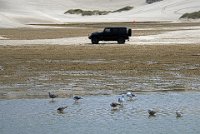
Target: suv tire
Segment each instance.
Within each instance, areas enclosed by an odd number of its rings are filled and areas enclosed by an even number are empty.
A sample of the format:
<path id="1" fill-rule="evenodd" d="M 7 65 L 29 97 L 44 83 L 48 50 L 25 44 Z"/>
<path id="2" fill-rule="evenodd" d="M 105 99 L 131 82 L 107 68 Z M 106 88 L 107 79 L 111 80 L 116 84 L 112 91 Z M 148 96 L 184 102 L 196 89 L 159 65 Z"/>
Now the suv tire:
<path id="1" fill-rule="evenodd" d="M 125 43 L 125 39 L 123 38 L 119 38 L 117 42 L 119 43 L 117 44 L 124 44 Z"/>
<path id="2" fill-rule="evenodd" d="M 128 29 L 128 36 L 132 36 L 132 30 L 130 29 Z"/>
<path id="3" fill-rule="evenodd" d="M 91 39 L 92 44 L 98 44 L 99 42 L 99 40 L 95 37 Z"/>

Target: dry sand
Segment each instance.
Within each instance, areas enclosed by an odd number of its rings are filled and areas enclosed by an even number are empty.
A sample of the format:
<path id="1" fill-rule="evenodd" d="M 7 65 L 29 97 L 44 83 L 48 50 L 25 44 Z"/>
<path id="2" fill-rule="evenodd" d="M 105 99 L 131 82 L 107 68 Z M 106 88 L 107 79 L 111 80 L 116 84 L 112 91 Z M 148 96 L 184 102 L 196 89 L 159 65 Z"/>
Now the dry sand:
<path id="1" fill-rule="evenodd" d="M 4 28 L 9 27 L 9 28 L 20 27 L 29 27 L 25 24 L 61 24 L 71 22 L 130 22 L 137 21 L 135 22 L 144 21 L 179 21 L 180 16 L 181 16 L 185 13 L 193 12 L 195 11 L 199 11 L 200 3 L 198 0 L 165 0 L 157 2 L 151 4 L 147 4 L 145 0 L 122 0 L 124 1 L 118 0 L 48 0 L 44 1 L 38 0 L 0 0 L 0 27 Z M 72 9 L 92 10 L 109 11 L 116 10 L 128 6 L 134 7 L 132 10 L 128 11 L 113 13 L 107 15 L 95 16 L 97 15 L 91 16 L 84 16 L 78 15 L 64 14 L 67 10 Z"/>

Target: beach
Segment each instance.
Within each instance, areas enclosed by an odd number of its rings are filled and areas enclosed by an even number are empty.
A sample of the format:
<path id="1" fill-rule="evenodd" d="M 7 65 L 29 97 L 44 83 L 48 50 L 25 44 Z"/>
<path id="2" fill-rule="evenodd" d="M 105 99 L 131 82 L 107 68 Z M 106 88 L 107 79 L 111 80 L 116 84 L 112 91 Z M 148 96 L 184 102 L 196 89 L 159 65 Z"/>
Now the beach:
<path id="1" fill-rule="evenodd" d="M 196 0 L 87 0 L 50 0 L 46 1 L 36 0 L 0 0 L 0 114 L 0 134 L 34 134 L 36 133 L 61 134 L 65 133 L 70 134 L 76 133 L 91 134 L 119 134 L 123 133 L 128 134 L 136 133 L 143 134 L 165 134 L 169 133 L 184 134 L 196 134 L 200 133 L 199 125 L 200 111 L 199 98 L 200 92 L 200 24 L 199 13 L 200 2 Z M 132 34 L 124 44 L 120 44 L 116 41 L 101 41 L 97 44 L 92 44 L 88 37 L 94 32 L 99 33 L 103 31 L 105 27 L 118 27 L 130 29 Z M 119 41 L 124 38 L 118 37 Z"/>
<path id="2" fill-rule="evenodd" d="M 100 31 L 109 24 L 105 23 L 89 24 L 78 24 L 45 26 L 43 28 L 25 29 L 5 29 L 1 34 L 5 39 L 0 39 L 0 66 L 1 80 L 0 99 L 42 98 L 48 98 L 48 92 L 53 92 L 59 95 L 59 97 L 70 97 L 74 94 L 81 95 L 108 95 L 121 93 L 127 91 L 141 92 L 158 91 L 199 91 L 200 87 L 199 83 L 200 57 L 200 47 L 199 34 L 187 34 L 187 32 L 198 32 L 198 28 L 199 23 L 179 23 L 155 22 L 153 23 L 140 23 L 133 25 L 130 23 L 112 23 L 112 25 L 125 25 L 133 30 L 133 35 L 129 41 L 122 45 L 115 42 L 102 42 L 96 45 L 92 44 L 87 37 L 91 32 Z M 140 37 L 146 37 L 146 41 L 145 39 Z"/>

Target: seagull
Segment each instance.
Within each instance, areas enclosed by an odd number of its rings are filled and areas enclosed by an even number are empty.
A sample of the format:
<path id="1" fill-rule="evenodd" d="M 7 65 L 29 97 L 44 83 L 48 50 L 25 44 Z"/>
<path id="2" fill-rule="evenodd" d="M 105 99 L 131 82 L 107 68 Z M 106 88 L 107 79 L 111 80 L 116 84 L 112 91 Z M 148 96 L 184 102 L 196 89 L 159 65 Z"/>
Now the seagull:
<path id="1" fill-rule="evenodd" d="M 178 111 L 176 111 L 176 116 L 177 118 L 182 117 L 182 112 Z"/>
<path id="2" fill-rule="evenodd" d="M 83 98 L 79 96 L 75 96 L 72 98 L 76 101 L 74 102 L 78 102 L 78 100 L 83 99 Z"/>
<path id="3" fill-rule="evenodd" d="M 65 107 L 60 107 L 56 110 L 60 113 L 63 113 L 65 108 L 67 108 L 67 106 L 63 106 Z"/>
<path id="4" fill-rule="evenodd" d="M 121 104 L 124 104 L 122 103 L 126 100 L 125 99 L 123 94 L 122 96 L 118 98 L 118 102 Z"/>
<path id="5" fill-rule="evenodd" d="M 54 98 L 58 97 L 58 95 L 52 94 L 49 92 L 49 97 L 52 98 L 52 102 Z"/>
<path id="6" fill-rule="evenodd" d="M 116 102 L 112 102 L 110 105 L 112 108 L 116 110 L 117 109 L 121 106 L 121 103 Z"/>
<path id="7" fill-rule="evenodd" d="M 132 97 L 136 97 L 134 96 L 136 95 L 131 92 L 127 92 L 127 94 L 126 94 L 129 99 L 132 100 L 134 98 Z"/>
<path id="8" fill-rule="evenodd" d="M 155 116 L 156 112 L 157 111 L 155 111 L 151 109 L 152 110 L 148 110 L 149 116 Z"/>

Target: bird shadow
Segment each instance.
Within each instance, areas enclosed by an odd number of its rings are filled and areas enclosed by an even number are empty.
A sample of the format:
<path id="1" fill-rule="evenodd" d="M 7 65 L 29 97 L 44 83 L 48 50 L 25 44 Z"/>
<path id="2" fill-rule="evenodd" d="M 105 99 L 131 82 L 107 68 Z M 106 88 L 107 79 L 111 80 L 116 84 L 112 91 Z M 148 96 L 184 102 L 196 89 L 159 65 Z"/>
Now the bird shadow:
<path id="1" fill-rule="evenodd" d="M 157 116 L 155 115 L 149 115 L 148 117 L 149 119 L 154 118 Z"/>
<path id="2" fill-rule="evenodd" d="M 57 101 L 53 100 L 50 100 L 49 103 L 55 103 Z"/>
<path id="3" fill-rule="evenodd" d="M 80 105 L 80 102 L 78 101 L 74 101 L 72 105 Z"/>
<path id="4" fill-rule="evenodd" d="M 57 109 L 57 113 L 60 114 L 65 114 L 65 112 L 63 111 L 58 111 Z"/>
<path id="5" fill-rule="evenodd" d="M 119 107 L 118 109 L 114 109 L 112 108 L 111 110 L 111 114 L 113 114 L 120 111 Z"/>
<path id="6" fill-rule="evenodd" d="M 134 98 L 130 98 L 132 99 L 128 99 L 126 100 L 130 102 L 134 102 L 138 99 Z"/>
<path id="7" fill-rule="evenodd" d="M 176 116 L 177 121 L 178 120 L 182 119 L 182 116 L 178 117 L 180 116 Z"/>

